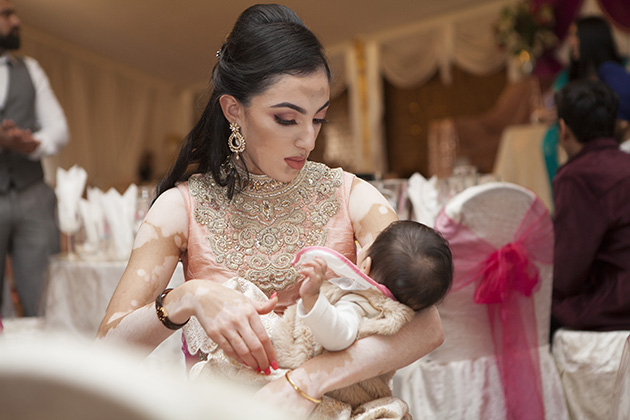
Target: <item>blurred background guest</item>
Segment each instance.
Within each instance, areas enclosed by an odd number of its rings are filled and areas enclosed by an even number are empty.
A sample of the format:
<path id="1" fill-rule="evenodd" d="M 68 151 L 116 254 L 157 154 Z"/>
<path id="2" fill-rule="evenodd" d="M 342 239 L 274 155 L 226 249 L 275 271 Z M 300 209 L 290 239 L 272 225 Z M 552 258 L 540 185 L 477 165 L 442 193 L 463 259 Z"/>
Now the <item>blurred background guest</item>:
<path id="1" fill-rule="evenodd" d="M 552 328 L 565 327 L 572 329 L 597 331 L 630 330 L 630 200 L 630 156 L 619 149 L 619 143 L 613 138 L 619 102 L 617 94 L 602 81 L 588 79 L 572 82 L 559 92 L 556 99 L 559 122 L 560 143 L 570 159 L 558 172 L 554 180 L 553 190 L 555 210 L 554 221 L 555 241 Z"/>
<path id="2" fill-rule="evenodd" d="M 630 75 L 624 66 L 615 61 L 610 60 L 601 64 L 598 69 L 598 77 L 618 94 L 620 100 L 619 109 L 617 117 L 616 138 L 621 145 L 622 150 L 630 153 Z"/>
<path id="3" fill-rule="evenodd" d="M 55 215 L 56 201 L 54 192 L 44 181 L 44 175 L 40 159 L 58 152 L 67 142 L 69 136 L 65 116 L 49 84 L 48 78 L 37 62 L 29 57 L 17 57 L 8 52 L 20 48 L 20 21 L 11 0 L 0 0 L 0 118 L 1 122 L 0 133 L 0 303 L 3 289 L 6 255 L 10 255 L 15 284 L 25 316 L 37 316 L 42 286 L 49 256 L 59 250 L 59 236 Z"/>
<path id="4" fill-rule="evenodd" d="M 570 48 L 570 60 L 568 68 L 560 72 L 556 77 L 552 86 L 553 91 L 556 92 L 563 88 L 569 81 L 598 78 L 598 69 L 602 63 L 611 62 L 622 67 L 622 59 L 619 53 L 608 23 L 605 19 L 599 16 L 588 16 L 577 19 L 570 27 L 567 38 L 567 42 Z M 549 129 L 545 135 L 542 145 L 549 180 L 551 184 L 558 169 L 559 164 L 558 151 L 558 127 L 555 123 Z"/>

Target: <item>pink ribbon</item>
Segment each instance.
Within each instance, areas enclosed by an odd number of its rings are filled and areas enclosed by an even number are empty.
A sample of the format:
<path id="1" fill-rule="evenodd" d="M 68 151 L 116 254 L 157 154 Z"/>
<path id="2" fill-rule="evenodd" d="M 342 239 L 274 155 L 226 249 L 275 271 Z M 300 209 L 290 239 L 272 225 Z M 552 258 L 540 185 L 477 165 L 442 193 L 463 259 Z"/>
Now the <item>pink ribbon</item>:
<path id="1" fill-rule="evenodd" d="M 476 303 L 493 304 L 504 302 L 513 290 L 530 297 L 539 280 L 538 269 L 527 259 L 527 252 L 520 243 L 509 243 L 490 255 L 484 263 L 476 277 L 478 281 L 474 299 Z"/>
<path id="2" fill-rule="evenodd" d="M 474 302 L 481 304 L 486 304 L 490 321 L 496 358 L 505 395 L 507 420 L 545 419 L 537 338 L 538 334 L 533 295 L 539 285 L 540 277 L 534 261 L 550 264 L 553 258 L 553 227 L 547 209 L 540 200 L 536 198 L 528 210 L 511 242 L 498 249 L 466 227 L 452 220 L 443 212 L 437 217 L 436 228 L 449 242 L 454 258 L 454 273 L 453 292 L 475 282 Z"/>

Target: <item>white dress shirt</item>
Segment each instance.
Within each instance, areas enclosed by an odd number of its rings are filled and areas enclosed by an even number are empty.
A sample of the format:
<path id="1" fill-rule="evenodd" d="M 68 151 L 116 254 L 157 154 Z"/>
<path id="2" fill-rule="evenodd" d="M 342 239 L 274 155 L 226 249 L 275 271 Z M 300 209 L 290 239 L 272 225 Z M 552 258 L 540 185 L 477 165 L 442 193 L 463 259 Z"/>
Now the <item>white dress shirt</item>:
<path id="1" fill-rule="evenodd" d="M 65 115 L 50 86 L 49 81 L 44 71 L 36 60 L 30 57 L 23 57 L 27 69 L 35 89 L 35 116 L 38 129 L 32 136 L 41 143 L 28 157 L 33 160 L 38 160 L 43 157 L 56 154 L 66 145 L 69 139 L 69 134 Z M 4 107 L 7 98 L 9 82 L 8 60 L 15 59 L 5 52 L 0 58 L 0 108 Z"/>

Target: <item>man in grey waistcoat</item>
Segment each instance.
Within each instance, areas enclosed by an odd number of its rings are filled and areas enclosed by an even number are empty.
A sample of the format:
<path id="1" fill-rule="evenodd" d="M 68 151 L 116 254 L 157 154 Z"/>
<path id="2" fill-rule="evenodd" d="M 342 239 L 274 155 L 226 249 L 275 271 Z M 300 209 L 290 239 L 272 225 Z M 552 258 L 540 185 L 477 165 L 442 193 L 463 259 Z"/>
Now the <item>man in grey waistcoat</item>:
<path id="1" fill-rule="evenodd" d="M 67 143 L 69 135 L 65 116 L 49 84 L 46 74 L 35 60 L 29 57 L 15 57 L 7 51 L 18 49 L 20 44 L 20 21 L 11 0 L 0 0 L 0 226 L 0 304 L 2 300 L 6 255 L 10 256 L 15 284 L 25 316 L 38 316 L 42 289 L 49 256 L 59 251 L 59 234 L 56 221 L 56 199 L 53 189 L 44 182 L 44 176 L 40 159 L 56 153 Z"/>

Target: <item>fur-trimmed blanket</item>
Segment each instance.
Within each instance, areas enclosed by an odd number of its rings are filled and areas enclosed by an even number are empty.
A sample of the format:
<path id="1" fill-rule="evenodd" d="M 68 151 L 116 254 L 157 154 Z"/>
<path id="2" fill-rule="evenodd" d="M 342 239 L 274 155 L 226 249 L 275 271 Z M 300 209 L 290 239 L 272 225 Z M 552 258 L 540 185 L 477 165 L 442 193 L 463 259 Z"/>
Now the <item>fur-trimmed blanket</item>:
<path id="1" fill-rule="evenodd" d="M 293 305 L 287 309 L 282 317 L 272 313 L 261 317 L 274 345 L 280 369 L 268 376 L 260 374 L 228 357 L 206 336 L 197 320 L 193 317 L 185 328 L 186 337 L 191 355 L 200 351 L 207 354 L 207 360 L 197 363 L 190 371 L 191 378 L 225 377 L 257 388 L 283 375 L 288 370 L 295 369 L 308 360 L 327 351 L 314 338 L 310 328 L 296 316 L 297 305 Z M 377 316 L 362 319 L 359 327 L 357 339 L 376 334 L 389 335 L 396 333 L 401 327 L 413 317 L 414 312 L 408 307 L 385 296 L 375 289 L 351 292 L 345 291 L 325 281 L 320 290 L 332 305 L 349 293 L 361 295 L 376 309 Z M 392 403 L 390 383 L 394 372 L 389 372 L 379 376 L 327 393 L 323 403 L 315 412 L 329 411 L 332 406 L 338 406 L 338 402 L 348 404 L 353 412 L 363 405 L 372 401 L 385 398 L 387 405 Z M 228 281 L 225 285 L 233 288 L 256 300 L 267 299 L 258 288 L 244 279 L 236 278 Z M 407 418 L 402 416 L 393 418 Z"/>

